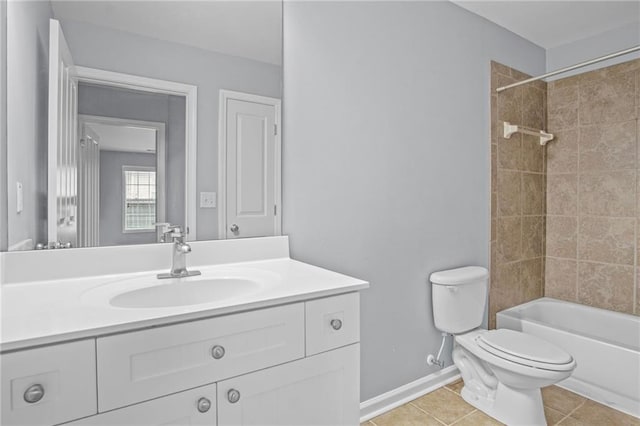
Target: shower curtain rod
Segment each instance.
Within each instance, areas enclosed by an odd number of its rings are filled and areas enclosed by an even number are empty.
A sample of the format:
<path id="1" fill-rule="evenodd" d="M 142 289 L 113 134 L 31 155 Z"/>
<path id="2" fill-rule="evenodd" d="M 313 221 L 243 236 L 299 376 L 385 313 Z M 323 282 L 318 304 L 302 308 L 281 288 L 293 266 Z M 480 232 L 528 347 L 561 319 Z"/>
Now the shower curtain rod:
<path id="1" fill-rule="evenodd" d="M 495 91 L 499 93 L 505 90 L 535 81 L 539 80 L 586 66 L 610 59 L 640 50 L 640 45 L 630 48 L 594 59 L 571 66 L 563 68 L 535 77 L 530 78 L 522 81 L 497 88 Z"/>

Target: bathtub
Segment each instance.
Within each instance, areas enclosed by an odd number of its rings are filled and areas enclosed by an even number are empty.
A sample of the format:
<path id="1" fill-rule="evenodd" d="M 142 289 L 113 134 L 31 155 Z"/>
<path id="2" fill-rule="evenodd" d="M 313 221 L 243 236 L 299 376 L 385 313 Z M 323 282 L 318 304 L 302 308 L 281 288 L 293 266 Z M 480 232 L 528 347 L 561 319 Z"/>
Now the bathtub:
<path id="1" fill-rule="evenodd" d="M 497 327 L 522 331 L 540 337 L 557 345 L 573 355 L 577 362 L 577 367 L 571 377 L 559 383 L 559 386 L 634 416 L 640 417 L 640 317 L 591 307 L 549 298 L 541 298 L 497 313 Z"/>

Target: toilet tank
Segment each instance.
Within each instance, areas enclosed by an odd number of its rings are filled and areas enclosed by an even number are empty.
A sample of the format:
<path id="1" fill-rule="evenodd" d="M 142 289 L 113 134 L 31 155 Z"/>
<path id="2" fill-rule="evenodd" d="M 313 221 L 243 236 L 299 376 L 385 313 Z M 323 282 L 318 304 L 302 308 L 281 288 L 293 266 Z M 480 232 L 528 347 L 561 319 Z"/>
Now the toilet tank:
<path id="1" fill-rule="evenodd" d="M 435 327 L 441 331 L 453 334 L 460 334 L 479 327 L 482 323 L 485 310 L 488 282 L 488 271 L 485 267 L 473 266 L 459 268 L 431 273 L 430 279 L 432 286 L 432 301 Z"/>

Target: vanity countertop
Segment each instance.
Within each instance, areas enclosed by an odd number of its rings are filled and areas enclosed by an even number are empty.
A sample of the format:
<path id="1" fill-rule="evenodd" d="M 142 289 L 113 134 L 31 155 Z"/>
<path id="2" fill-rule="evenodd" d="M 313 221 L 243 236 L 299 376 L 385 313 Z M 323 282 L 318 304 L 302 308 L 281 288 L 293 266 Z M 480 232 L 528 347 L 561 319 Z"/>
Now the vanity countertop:
<path id="1" fill-rule="evenodd" d="M 198 268 L 204 277 L 211 275 L 224 276 L 225 271 L 251 271 L 271 277 L 268 284 L 255 291 L 232 298 L 204 303 L 181 306 L 142 308 L 123 308 L 111 306 L 109 302 L 116 292 L 130 285 L 133 289 L 150 285 L 178 285 L 193 278 L 176 279 L 158 283 L 154 275 L 167 270 L 150 271 L 113 275 L 107 275 L 5 284 L 1 288 L 1 314 L 0 352 L 18 350 L 30 347 L 135 330 L 139 329 L 284 304 L 361 290 L 370 286 L 367 282 L 287 258 L 223 264 Z"/>

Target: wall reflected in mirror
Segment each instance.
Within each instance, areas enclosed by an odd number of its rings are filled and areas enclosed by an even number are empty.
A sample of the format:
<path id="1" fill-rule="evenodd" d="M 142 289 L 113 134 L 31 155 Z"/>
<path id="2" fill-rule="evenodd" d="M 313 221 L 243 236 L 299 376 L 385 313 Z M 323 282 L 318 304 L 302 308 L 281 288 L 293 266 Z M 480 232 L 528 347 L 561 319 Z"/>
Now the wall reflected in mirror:
<path id="1" fill-rule="evenodd" d="M 161 242 L 154 223 L 167 222 L 188 227 L 190 241 L 278 234 L 279 230 L 279 147 L 278 128 L 282 87 L 282 4 L 278 1 L 8 1 L 7 6 L 7 186 L 0 194 L 8 200 L 8 241 L 2 245 L 10 250 L 30 250 L 38 245 L 84 247 Z M 191 107 L 185 95 L 79 78 L 76 70 L 107 72 L 197 87 L 197 101 Z M 237 95 L 238 101 L 228 106 L 221 101 L 221 91 Z M 60 40 L 53 46 L 52 20 L 58 23 Z M 190 129 L 197 146 L 193 156 L 187 148 Z M 52 133 L 52 108 L 57 109 L 57 130 Z M 52 139 L 57 141 L 56 155 L 51 159 Z M 58 62 L 59 70 L 53 75 L 50 62 Z"/>

